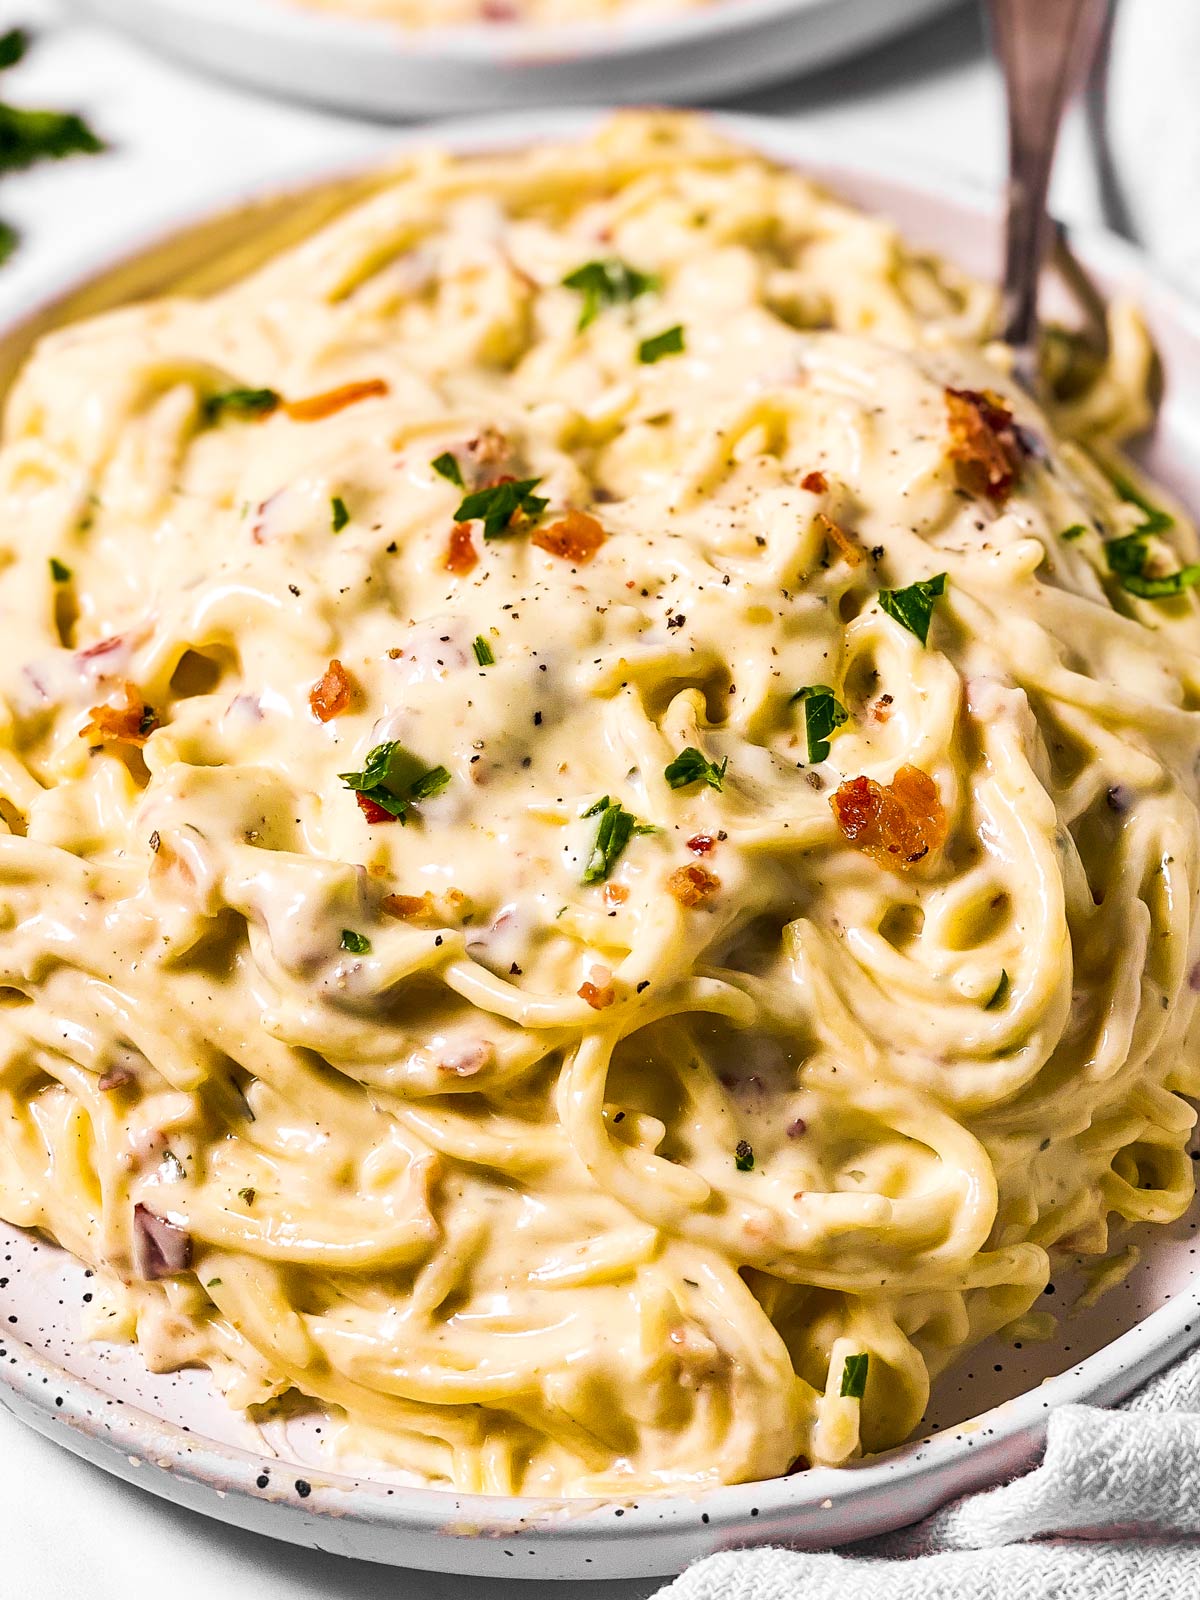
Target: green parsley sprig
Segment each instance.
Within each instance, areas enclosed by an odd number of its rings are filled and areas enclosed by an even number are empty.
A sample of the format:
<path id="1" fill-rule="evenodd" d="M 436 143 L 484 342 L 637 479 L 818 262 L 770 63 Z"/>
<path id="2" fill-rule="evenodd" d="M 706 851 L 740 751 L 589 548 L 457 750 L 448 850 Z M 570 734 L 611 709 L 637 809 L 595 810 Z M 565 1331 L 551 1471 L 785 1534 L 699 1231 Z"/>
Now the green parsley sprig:
<path id="1" fill-rule="evenodd" d="M 683 353 L 685 349 L 684 331 L 681 325 L 676 325 L 656 335 L 652 336 L 641 341 L 638 347 L 638 361 L 642 364 L 654 364 L 668 356 Z"/>
<path id="2" fill-rule="evenodd" d="M 822 762 L 829 757 L 831 736 L 848 721 L 849 714 L 828 685 L 811 685 L 797 690 L 791 697 L 790 704 L 804 703 L 805 727 L 809 760 L 812 764 Z"/>
<path id="3" fill-rule="evenodd" d="M 728 764 L 728 756 L 718 764 L 705 757 L 702 752 L 693 747 L 687 747 L 667 765 L 664 771 L 664 779 L 673 790 L 681 789 L 701 781 L 717 791 L 721 791 Z"/>
<path id="4" fill-rule="evenodd" d="M 579 332 L 585 330 L 604 308 L 629 302 L 660 287 L 662 283 L 657 276 L 640 272 L 618 258 L 608 258 L 585 263 L 562 279 L 563 287 L 578 291 L 584 297 L 578 325 Z"/>
<path id="5" fill-rule="evenodd" d="M 211 394 L 205 397 L 202 404 L 203 419 L 211 425 L 225 415 L 241 418 L 254 418 L 266 416 L 274 412 L 282 403 L 282 395 L 269 388 L 234 387 L 228 390 Z"/>
<path id="6" fill-rule="evenodd" d="M 897 590 L 883 589 L 879 594 L 880 604 L 885 613 L 916 636 L 924 647 L 927 643 L 929 629 L 936 599 L 944 594 L 948 579 L 947 573 L 941 573 L 927 580 L 921 580 L 905 588 Z"/>
<path id="7" fill-rule="evenodd" d="M 461 489 L 465 488 L 464 480 L 457 459 L 451 452 L 447 451 L 432 460 L 430 464 L 432 470 L 444 479 Z"/>
<path id="8" fill-rule="evenodd" d="M 474 492 L 464 498 L 454 514 L 456 522 L 482 520 L 485 539 L 497 538 L 510 532 L 512 519 L 518 511 L 531 522 L 537 520 L 546 509 L 548 500 L 531 493 L 542 480 L 537 478 L 500 483 Z"/>
<path id="9" fill-rule="evenodd" d="M 593 885 L 607 880 L 624 850 L 635 835 L 654 833 L 653 826 L 642 824 L 618 802 L 605 795 L 582 813 L 583 818 L 599 817 L 596 837 L 584 871 L 582 882 L 586 885 Z"/>
<path id="10" fill-rule="evenodd" d="M 410 807 L 439 793 L 451 782 L 451 774 L 443 765 L 423 770 L 415 757 L 396 741 L 387 741 L 376 746 L 369 752 L 363 770 L 338 774 L 347 787 L 363 796 L 405 824 Z"/>
<path id="11" fill-rule="evenodd" d="M 358 955 L 366 955 L 371 953 L 371 942 L 366 936 L 352 929 L 342 929 L 339 947 L 344 951 Z"/>
<path id="12" fill-rule="evenodd" d="M 1174 519 L 1168 512 L 1149 501 L 1127 477 L 1110 469 L 1109 476 L 1114 488 L 1122 500 L 1137 507 L 1143 514 L 1143 520 L 1131 533 L 1107 542 L 1104 547 L 1108 567 L 1126 592 L 1143 599 L 1161 599 L 1179 595 L 1200 583 L 1200 563 L 1187 563 L 1169 573 L 1151 574 L 1146 571 L 1149 555 L 1149 539 L 1174 527 Z"/>
<path id="13" fill-rule="evenodd" d="M 846 1357 L 844 1364 L 840 1387 L 840 1396 L 862 1400 L 865 1391 L 870 1359 L 869 1354 L 864 1352 Z"/>

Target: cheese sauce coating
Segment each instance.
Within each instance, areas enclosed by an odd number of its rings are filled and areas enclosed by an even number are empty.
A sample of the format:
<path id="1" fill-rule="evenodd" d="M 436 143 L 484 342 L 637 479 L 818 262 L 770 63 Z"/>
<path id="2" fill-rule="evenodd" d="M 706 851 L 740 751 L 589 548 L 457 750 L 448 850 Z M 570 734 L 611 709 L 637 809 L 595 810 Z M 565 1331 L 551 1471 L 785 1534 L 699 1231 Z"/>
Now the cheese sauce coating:
<path id="1" fill-rule="evenodd" d="M 202 1362 L 240 1408 L 298 1391 L 328 1407 L 352 1445 L 430 1482 L 481 1492 L 591 1494 L 753 1480 L 894 1445 L 919 1425 L 932 1375 L 1037 1303 L 1057 1260 L 1108 1254 L 1113 1226 L 1175 1219 L 1189 1206 L 1197 933 L 1200 646 L 1191 528 L 1115 459 L 1113 442 L 1145 422 L 1151 351 L 1134 314 L 1113 310 L 1109 358 L 1045 414 L 1009 379 L 990 292 L 696 118 L 632 113 L 578 143 L 465 158 L 425 152 L 313 237 L 209 298 L 162 297 L 44 338 L 9 397 L 0 460 L 0 1215 L 59 1240 L 107 1286 L 92 1331 L 137 1338 L 155 1368 Z"/>

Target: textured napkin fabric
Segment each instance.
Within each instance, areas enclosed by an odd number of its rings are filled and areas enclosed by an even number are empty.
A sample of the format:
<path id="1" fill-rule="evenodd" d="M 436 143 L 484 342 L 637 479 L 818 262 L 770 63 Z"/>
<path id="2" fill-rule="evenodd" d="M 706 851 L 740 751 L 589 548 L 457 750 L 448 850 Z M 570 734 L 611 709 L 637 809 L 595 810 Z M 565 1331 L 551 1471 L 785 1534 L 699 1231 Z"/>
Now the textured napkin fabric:
<path id="1" fill-rule="evenodd" d="M 775 1549 L 717 1555 L 700 1563 L 659 1593 L 657 1600 L 1191 1600 L 1200 1594 L 1200 1357 L 1198 1350 L 1141 1389 L 1118 1411 L 1071 1404 L 1051 1414 L 1043 1464 L 1013 1482 L 954 1502 L 921 1524 L 829 1554 L 805 1554 Z"/>

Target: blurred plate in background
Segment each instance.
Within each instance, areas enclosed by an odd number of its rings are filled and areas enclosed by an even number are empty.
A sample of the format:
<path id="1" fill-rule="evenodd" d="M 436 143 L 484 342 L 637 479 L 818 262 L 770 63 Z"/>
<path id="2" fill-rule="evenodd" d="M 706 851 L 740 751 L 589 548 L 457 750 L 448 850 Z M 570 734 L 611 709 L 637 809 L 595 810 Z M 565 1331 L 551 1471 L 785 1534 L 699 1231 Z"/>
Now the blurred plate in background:
<path id="1" fill-rule="evenodd" d="M 75 0 L 76 6 L 133 34 L 157 49 L 256 88 L 360 114 L 394 116 L 454 114 L 553 103 L 685 100 L 732 94 L 813 70 L 894 36 L 924 19 L 953 7 L 959 0 L 716 0 L 705 9 L 656 21 L 610 22 L 536 28 L 507 24 L 418 31 L 309 9 L 297 0 Z"/>

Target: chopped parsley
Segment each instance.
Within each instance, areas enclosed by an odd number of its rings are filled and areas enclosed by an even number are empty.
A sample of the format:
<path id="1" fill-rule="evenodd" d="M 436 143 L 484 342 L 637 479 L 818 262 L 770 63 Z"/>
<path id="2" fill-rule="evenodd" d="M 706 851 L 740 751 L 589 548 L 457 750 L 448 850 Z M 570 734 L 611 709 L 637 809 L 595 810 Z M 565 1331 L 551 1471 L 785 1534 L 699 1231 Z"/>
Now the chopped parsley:
<path id="1" fill-rule="evenodd" d="M 578 325 L 579 332 L 585 330 L 605 307 L 630 302 L 644 294 L 660 287 L 660 279 L 654 275 L 642 273 L 616 257 L 587 262 L 562 279 L 563 286 L 577 291 L 584 297 Z"/>
<path id="2" fill-rule="evenodd" d="M 829 757 L 831 736 L 848 721 L 848 712 L 835 696 L 829 685 L 812 685 L 799 689 L 791 698 L 791 703 L 803 702 L 809 762 L 822 762 Z"/>
<path id="3" fill-rule="evenodd" d="M 735 1164 L 738 1171 L 746 1172 L 754 1169 L 755 1163 L 755 1157 L 751 1145 L 745 1140 L 740 1140 L 736 1147 L 735 1154 Z"/>
<path id="4" fill-rule="evenodd" d="M 1088 530 L 1086 525 L 1082 523 L 1075 523 L 1062 530 L 1059 536 L 1063 541 L 1073 541 L 1083 536 Z"/>
<path id="5" fill-rule="evenodd" d="M 0 71 L 15 65 L 26 55 L 29 44 L 29 34 L 23 29 L 18 27 L 7 30 L 0 38 Z"/>
<path id="6" fill-rule="evenodd" d="M 1004 1003 L 1007 998 L 1011 988 L 1011 981 L 1006 969 L 1002 969 L 1000 977 L 994 991 L 985 1004 L 984 1009 L 989 1011 L 999 1009 Z"/>
<path id="7" fill-rule="evenodd" d="M 209 395 L 203 400 L 203 414 L 206 422 L 214 423 L 227 413 L 237 417 L 259 417 L 271 414 L 282 404 L 282 398 L 278 392 L 268 388 L 235 387 L 228 390 Z"/>
<path id="8" fill-rule="evenodd" d="M 349 929 L 343 929 L 341 933 L 340 948 L 345 951 L 358 955 L 366 955 L 371 953 L 371 943 L 367 937 L 356 931 Z"/>
<path id="9" fill-rule="evenodd" d="M 464 481 L 456 457 L 450 452 L 444 452 L 430 463 L 432 470 L 440 476 L 461 489 L 465 487 Z"/>
<path id="10" fill-rule="evenodd" d="M 840 1388 L 840 1396 L 861 1400 L 864 1395 L 869 1366 L 869 1353 L 861 1353 L 846 1357 L 843 1369 Z"/>
<path id="11" fill-rule="evenodd" d="M 916 636 L 922 645 L 926 646 L 935 600 L 946 592 L 947 574 L 941 573 L 927 580 L 921 580 L 903 589 L 879 591 L 879 600 L 884 612 Z"/>
<path id="12" fill-rule="evenodd" d="M 638 823 L 634 816 L 606 795 L 582 813 L 583 818 L 599 817 L 596 837 L 581 880 L 586 886 L 606 881 L 626 847 L 634 835 L 651 833 L 655 830 L 647 825 Z"/>
<path id="13" fill-rule="evenodd" d="M 442 766 L 422 770 L 417 760 L 396 741 L 386 741 L 369 751 L 363 770 L 338 774 L 347 786 L 405 824 L 409 806 L 440 793 L 451 782 L 451 774 Z"/>
<path id="14" fill-rule="evenodd" d="M 501 483 L 477 491 L 465 497 L 454 514 L 456 522 L 483 521 L 485 539 L 495 538 L 510 532 L 510 524 L 515 513 L 519 511 L 531 521 L 536 520 L 546 508 L 548 500 L 534 495 L 532 491 L 541 481 L 540 477 Z"/>
<path id="15" fill-rule="evenodd" d="M 495 656 L 489 643 L 484 636 L 478 635 L 473 642 L 473 651 L 477 662 L 480 667 L 487 667 L 495 664 Z"/>
<path id="16" fill-rule="evenodd" d="M 61 159 L 76 154 L 93 154 L 104 150 L 104 145 L 83 119 L 75 114 L 32 110 L 0 104 L 0 171 L 24 170 L 40 159 Z"/>
<path id="17" fill-rule="evenodd" d="M 206 1284 L 206 1288 L 211 1288 L 221 1286 L 222 1282 L 221 1278 L 215 1276 L 215 1278 L 208 1280 Z"/>
<path id="18" fill-rule="evenodd" d="M 682 353 L 685 349 L 684 332 L 681 325 L 676 325 L 659 334 L 642 340 L 638 347 L 638 359 L 641 364 L 654 364 L 666 356 Z"/>
<path id="19" fill-rule="evenodd" d="M 1174 519 L 1168 512 L 1150 502 L 1130 480 L 1118 471 L 1106 468 L 1114 489 L 1122 500 L 1137 507 L 1143 514 L 1143 520 L 1131 533 L 1107 542 L 1104 547 L 1108 567 L 1126 592 L 1145 599 L 1161 599 L 1179 595 L 1200 583 L 1200 563 L 1188 563 L 1171 572 L 1157 575 L 1145 571 L 1149 556 L 1148 539 L 1173 527 Z"/>
<path id="20" fill-rule="evenodd" d="M 62 159 L 75 154 L 92 154 L 103 150 L 105 146 L 81 117 L 68 113 L 30 110 L 0 103 L 0 172 L 23 170 L 44 159 Z M 14 66 L 24 58 L 30 43 L 30 35 L 21 27 L 13 27 L 0 34 L 0 71 Z M 0 264 L 9 258 L 19 242 L 19 234 L 11 224 L 0 220 Z"/>
<path id="21" fill-rule="evenodd" d="M 687 747 L 666 766 L 664 776 L 669 786 L 674 790 L 680 789 L 702 781 L 717 791 L 721 791 L 728 764 L 728 756 L 719 764 L 707 759 L 700 751 L 693 747 Z"/>
<path id="22" fill-rule="evenodd" d="M 69 567 L 56 557 L 52 556 L 49 559 L 49 567 L 54 583 L 64 583 L 70 580 L 73 574 Z"/>
<path id="23" fill-rule="evenodd" d="M 350 522 L 350 514 L 343 498 L 335 495 L 331 500 L 331 520 L 332 532 L 336 535 Z"/>

